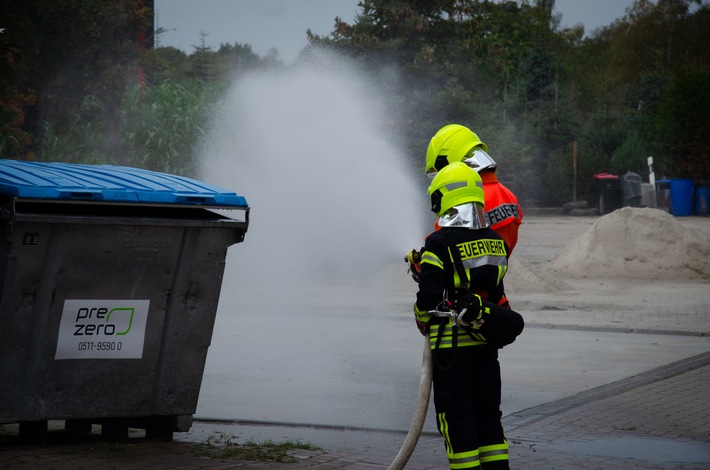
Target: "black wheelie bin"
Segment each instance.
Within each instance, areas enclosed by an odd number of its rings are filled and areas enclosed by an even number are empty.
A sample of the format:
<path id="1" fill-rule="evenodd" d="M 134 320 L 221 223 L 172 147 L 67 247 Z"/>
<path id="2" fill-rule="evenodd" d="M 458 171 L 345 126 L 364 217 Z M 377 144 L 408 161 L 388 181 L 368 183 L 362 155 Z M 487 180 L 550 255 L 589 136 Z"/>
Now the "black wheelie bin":
<path id="1" fill-rule="evenodd" d="M 606 173 L 601 173 L 593 175 L 593 182 L 591 190 L 591 200 L 597 202 L 600 215 L 604 215 L 614 211 L 622 207 L 622 191 L 619 176 Z"/>

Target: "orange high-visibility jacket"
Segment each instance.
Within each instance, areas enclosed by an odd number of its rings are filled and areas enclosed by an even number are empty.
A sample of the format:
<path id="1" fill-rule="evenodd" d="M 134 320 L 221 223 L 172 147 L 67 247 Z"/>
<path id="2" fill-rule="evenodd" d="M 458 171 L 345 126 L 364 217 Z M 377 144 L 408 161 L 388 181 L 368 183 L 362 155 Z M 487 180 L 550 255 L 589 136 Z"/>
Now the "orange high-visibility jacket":
<path id="1" fill-rule="evenodd" d="M 484 208 L 486 223 L 500 235 L 509 247 L 509 255 L 511 254 L 518 240 L 518 230 L 523 218 L 523 211 L 519 204 L 517 197 L 508 188 L 498 181 L 495 172 L 491 171 L 484 171 L 480 173 L 484 189 Z M 439 230 L 438 219 L 434 224 L 434 231 Z"/>
<path id="2" fill-rule="evenodd" d="M 480 173 L 484 188 L 484 201 L 486 222 L 492 228 L 502 237 L 509 247 L 511 254 L 516 244 L 518 239 L 518 230 L 523 218 L 523 212 L 515 195 L 497 179 L 495 172 L 491 171 L 484 171 Z"/>

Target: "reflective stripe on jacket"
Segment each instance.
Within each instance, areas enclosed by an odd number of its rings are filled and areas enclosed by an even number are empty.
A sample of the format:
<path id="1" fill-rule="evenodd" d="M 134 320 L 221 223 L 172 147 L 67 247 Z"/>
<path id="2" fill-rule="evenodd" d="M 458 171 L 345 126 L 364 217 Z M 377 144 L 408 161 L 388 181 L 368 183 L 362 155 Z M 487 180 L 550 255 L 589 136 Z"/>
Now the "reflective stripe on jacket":
<path id="1" fill-rule="evenodd" d="M 485 171 L 480 173 L 484 187 L 484 207 L 486 221 L 490 227 L 500 234 L 509 247 L 510 254 L 517 243 L 519 226 L 522 222 L 523 216 L 523 211 L 519 204 L 517 197 L 508 188 L 498 181 L 494 171 Z"/>
<path id="2" fill-rule="evenodd" d="M 433 233 L 428 237 L 422 254 L 420 283 L 414 308 L 416 319 L 430 326 L 430 340 L 432 348 L 451 348 L 455 346 L 472 346 L 486 344 L 482 337 L 477 337 L 454 325 L 451 318 L 433 318 L 427 311 L 435 309 L 443 299 L 443 293 L 447 291 L 449 295 L 463 287 L 478 293 L 484 293 L 489 301 L 498 302 L 504 295 L 502 281 L 508 266 L 508 247 L 499 235 L 490 228 L 475 230 L 445 227 Z"/>

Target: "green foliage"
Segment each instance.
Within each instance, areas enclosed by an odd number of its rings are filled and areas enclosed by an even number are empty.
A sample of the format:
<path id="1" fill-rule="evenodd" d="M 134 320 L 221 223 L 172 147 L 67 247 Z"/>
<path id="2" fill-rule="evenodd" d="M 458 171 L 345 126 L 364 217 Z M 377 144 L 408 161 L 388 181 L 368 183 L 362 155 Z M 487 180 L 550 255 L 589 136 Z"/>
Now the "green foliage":
<path id="1" fill-rule="evenodd" d="M 293 451 L 301 449 L 306 450 L 320 450 L 320 448 L 304 442 L 298 441 L 293 441 L 277 442 L 269 440 L 261 442 L 248 441 L 243 444 L 234 443 L 231 438 L 223 433 L 216 433 L 211 435 L 203 445 L 203 454 L 210 457 L 224 460 L 229 459 L 237 459 L 253 461 L 292 463 L 298 461 L 292 455 Z"/>
<path id="2" fill-rule="evenodd" d="M 105 119 L 105 104 L 95 97 L 86 97 L 81 106 L 64 133 L 58 134 L 50 124 L 46 125 L 41 158 L 46 161 L 60 161 L 92 164 L 97 163 L 117 164 L 176 174 L 196 175 L 197 170 L 196 151 L 206 132 L 206 128 L 219 98 L 224 94 L 224 86 L 217 84 L 208 85 L 201 82 L 193 81 L 183 85 L 168 80 L 155 86 L 146 88 L 136 87 L 126 90 L 117 112 L 110 114 L 119 118 Z"/>
<path id="3" fill-rule="evenodd" d="M 561 99 L 557 82 L 560 71 L 551 48 L 554 44 L 549 11 L 524 3 L 476 1 L 439 1 L 435 2 L 370 0 L 361 2 L 363 12 L 352 26 L 336 21 L 336 30 L 327 38 L 310 35 L 311 43 L 332 47 L 363 60 L 374 74 L 386 63 L 397 62 L 404 72 L 398 95 L 405 94 L 408 109 L 402 114 L 419 125 L 411 127 L 410 142 L 426 142 L 437 129 L 447 123 L 456 122 L 469 126 L 487 143 L 493 155 L 504 155 L 510 162 L 500 177 L 508 182 L 518 195 L 531 200 L 539 198 L 534 167 L 543 164 L 552 144 L 556 146 L 571 133 L 572 124 L 558 122 L 569 113 L 556 112 L 555 101 Z M 412 155 L 424 154 L 422 149 Z"/>
<path id="4" fill-rule="evenodd" d="M 544 170 L 544 182 L 555 182 L 555 184 L 548 183 L 545 191 L 540 193 L 541 197 L 540 203 L 544 206 L 559 206 L 568 201 L 572 201 L 574 192 L 572 154 L 571 149 L 559 149 L 548 154 L 547 164 Z"/>
<path id="5" fill-rule="evenodd" d="M 39 155 L 42 161 L 59 161 L 75 163 L 97 164 L 102 163 L 111 163 L 113 159 L 106 153 L 107 149 L 112 149 L 109 139 L 110 134 L 101 119 L 105 109 L 104 105 L 96 96 L 86 96 L 74 115 L 70 117 L 69 122 L 65 122 L 62 127 L 63 131 L 59 134 L 53 125 L 48 122 L 45 123 L 43 139 L 44 143 L 43 149 Z"/>
<path id="6" fill-rule="evenodd" d="M 138 39 L 152 24 L 152 11 L 146 9 L 142 0 L 119 0 L 108 2 L 93 0 L 27 0 L 3 6 L 2 25 L 4 32 L 0 36 L 0 158 L 53 160 L 72 162 L 126 164 L 164 171 L 189 174 L 195 170 L 194 151 L 203 135 L 213 106 L 228 81 L 251 68 L 274 65 L 275 58 L 262 59 L 253 54 L 249 46 L 223 45 L 217 53 L 202 46 L 189 56 L 173 48 L 146 50 Z"/>
<path id="7" fill-rule="evenodd" d="M 29 132 L 23 130 L 22 125 L 24 121 L 24 115 L 21 109 L 28 100 L 11 90 L 4 98 L 6 101 L 0 100 L 0 158 L 21 159 L 26 159 L 30 160 L 34 158 L 34 154 L 31 150 L 32 136 Z"/>
<path id="8" fill-rule="evenodd" d="M 595 173 L 632 170 L 643 174 L 647 150 L 655 152 L 660 165 L 702 179 L 709 179 L 707 142 L 701 136 L 710 134 L 706 127 L 704 91 L 709 80 L 703 76 L 693 79 L 678 72 L 690 62 L 707 73 L 710 41 L 709 14 L 706 2 L 683 0 L 636 1 L 625 17 L 585 38 L 582 27 L 559 30 L 551 1 L 526 2 L 379 0 L 361 1 L 362 13 L 351 26 L 337 19 L 333 33 L 328 38 L 309 34 L 310 43 L 334 48 L 361 60 L 375 73 L 385 64 L 396 63 L 404 73 L 397 99 L 407 104 L 406 122 L 413 158 L 420 158 L 429 137 L 442 125 L 455 121 L 473 128 L 489 146 L 492 155 L 504 158 L 499 174 L 524 202 L 558 204 L 573 196 L 572 141 L 578 141 L 577 193 L 583 195 Z"/>
<path id="9" fill-rule="evenodd" d="M 710 108 L 710 69 L 692 65 L 679 71 L 671 81 L 660 101 L 657 113 L 650 119 L 646 130 L 649 141 L 660 154 L 667 157 L 659 160 L 661 169 L 681 177 L 690 177 L 699 174 L 710 176 L 710 116 L 707 112 Z"/>
<path id="10" fill-rule="evenodd" d="M 363 0 L 353 25 L 335 17 L 333 32 L 324 38 L 307 31 L 310 44 L 304 55 L 316 47 L 327 47 L 352 58 L 373 75 L 373 80 L 386 89 L 387 109 L 397 110 L 388 122 L 394 135 L 405 143 L 414 165 L 420 166 L 429 138 L 443 125 L 456 121 L 471 128 L 487 143 L 491 154 L 499 163 L 499 177 L 526 204 L 558 205 L 585 192 L 595 173 L 634 171 L 644 175 L 646 154 L 654 155 L 657 174 L 710 180 L 710 117 L 710 7 L 706 0 L 636 0 L 624 17 L 586 37 L 581 26 L 560 30 L 553 0 L 491 2 L 487 0 Z M 262 58 L 253 53 L 249 45 L 222 45 L 216 52 L 205 45 L 205 31 L 191 55 L 170 47 L 142 51 L 135 40 L 135 32 L 144 29 L 152 14 L 137 0 L 102 2 L 95 0 L 28 0 L 9 4 L 3 11 L 3 26 L 10 32 L 0 36 L 0 157 L 48 159 L 122 164 L 189 175 L 195 172 L 195 150 L 205 136 L 211 113 L 229 82 L 252 70 L 283 67 L 276 50 Z M 578 142 L 576 182 L 572 166 L 572 145 Z"/>
<path id="11" fill-rule="evenodd" d="M 647 158 L 649 155 L 644 141 L 636 131 L 628 136 L 621 146 L 616 149 L 613 154 L 611 160 L 611 173 L 618 174 L 622 174 L 631 171 L 640 174 L 644 174 L 647 170 Z"/>
<path id="12" fill-rule="evenodd" d="M 521 204 L 536 204 L 541 201 L 535 199 L 538 192 L 537 188 L 541 182 L 541 174 L 535 166 L 536 153 L 533 145 L 526 143 L 519 138 L 521 131 L 518 125 L 511 121 L 509 121 L 499 127 L 481 127 L 481 135 L 491 136 L 486 141 L 492 157 L 496 160 L 499 169 L 497 173 L 499 180 L 510 188 L 514 188 L 519 195 Z"/>
<path id="13" fill-rule="evenodd" d="M 136 88 L 126 93 L 120 113 L 124 126 L 122 130 L 122 140 L 127 158 L 126 165 L 170 173 L 193 175 L 197 173 L 196 149 L 206 134 L 207 125 L 220 97 L 224 92 L 224 87 L 217 84 L 210 85 L 195 81 L 183 85 L 167 81 L 145 90 Z"/>
<path id="14" fill-rule="evenodd" d="M 3 157 L 33 159 L 40 151 L 43 135 L 49 139 L 48 145 L 59 153 L 80 147 L 87 162 L 99 159 L 97 148 L 111 145 L 118 136 L 93 123 L 84 129 L 77 123 L 97 119 L 104 122 L 120 99 L 121 90 L 139 79 L 140 63 L 143 52 L 136 40 L 137 32 L 144 32 L 153 15 L 140 0 L 118 0 L 110 3 L 93 0 L 70 0 L 59 2 L 48 0 L 28 0 L 3 4 L 0 45 L 0 114 L 4 117 L 0 126 L 0 151 Z"/>
<path id="15" fill-rule="evenodd" d="M 162 47 L 157 49 L 151 54 L 148 69 L 148 74 L 152 78 L 151 82 L 171 81 L 181 83 L 189 80 L 189 75 L 191 68 L 189 56 L 183 51 L 173 47 Z"/>
<path id="16" fill-rule="evenodd" d="M 126 84 L 136 80 L 141 53 L 135 38 L 139 31 L 145 31 L 152 18 L 152 12 L 145 10 L 142 0 L 119 0 L 108 2 L 93 0 L 69 0 L 58 2 L 51 0 L 24 0 L 3 5 L 2 18 L 2 56 L 6 57 L 5 68 L 0 75 L 3 84 L 0 88 L 3 92 L 7 89 L 7 83 L 11 82 L 18 96 L 37 96 L 36 101 L 25 103 L 29 108 L 24 114 L 23 130 L 34 133 L 42 122 L 52 122 L 55 129 L 61 132 L 65 123 L 69 124 L 86 96 L 94 96 L 108 105 L 117 101 Z"/>
<path id="17" fill-rule="evenodd" d="M 596 110 L 602 109 L 613 122 L 607 120 L 603 126 L 596 126 L 590 121 L 586 126 L 588 130 L 598 129 L 606 138 L 601 155 L 611 155 L 614 171 L 635 171 L 644 175 L 645 157 L 653 154 L 657 173 L 670 177 L 684 176 L 702 180 L 710 178 L 710 163 L 708 159 L 707 96 L 709 65 L 710 31 L 707 27 L 710 17 L 710 10 L 707 3 L 681 0 L 661 0 L 655 3 L 639 0 L 634 3 L 626 16 L 608 28 L 586 45 L 596 47 L 587 57 L 597 56 L 601 59 L 590 59 L 590 78 L 599 80 L 597 104 L 591 103 Z M 694 11 L 689 8 L 692 3 L 696 4 Z"/>

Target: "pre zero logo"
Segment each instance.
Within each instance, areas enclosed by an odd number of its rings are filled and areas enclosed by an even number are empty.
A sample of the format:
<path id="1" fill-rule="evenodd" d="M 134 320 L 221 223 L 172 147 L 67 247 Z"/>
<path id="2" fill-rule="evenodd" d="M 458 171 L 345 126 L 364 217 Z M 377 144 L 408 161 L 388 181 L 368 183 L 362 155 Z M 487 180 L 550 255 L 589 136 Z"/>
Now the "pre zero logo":
<path id="1" fill-rule="evenodd" d="M 75 336 L 86 336 L 100 335 L 111 336 L 115 335 L 122 336 L 128 334 L 131 329 L 135 308 L 131 307 L 105 308 L 107 307 L 91 308 L 82 307 L 78 309 L 75 322 Z"/>
<path id="2" fill-rule="evenodd" d="M 65 301 L 60 324 L 55 359 L 134 359 L 142 357 L 146 323 L 149 309 L 149 300 L 69 299 Z"/>

